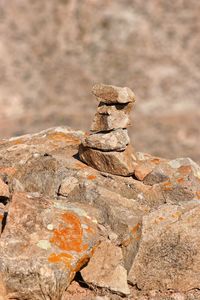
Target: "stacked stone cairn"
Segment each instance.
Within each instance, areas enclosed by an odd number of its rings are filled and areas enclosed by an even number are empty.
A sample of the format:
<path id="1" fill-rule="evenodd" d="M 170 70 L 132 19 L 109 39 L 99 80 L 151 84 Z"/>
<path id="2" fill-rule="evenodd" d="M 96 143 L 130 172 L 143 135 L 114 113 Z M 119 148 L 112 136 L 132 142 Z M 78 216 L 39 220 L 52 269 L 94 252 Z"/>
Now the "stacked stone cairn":
<path id="1" fill-rule="evenodd" d="M 125 176 L 129 176 L 133 175 L 136 165 L 136 160 L 132 146 L 130 145 L 130 141 L 127 129 L 130 125 L 130 112 L 135 101 L 135 96 L 131 89 L 124 87 L 125 88 L 109 85 L 97 84 L 93 87 L 92 92 L 96 97 L 99 102 L 99 105 L 91 126 L 91 133 L 83 139 L 79 149 L 79 158 L 90 166 L 100 171 L 117 175 Z"/>

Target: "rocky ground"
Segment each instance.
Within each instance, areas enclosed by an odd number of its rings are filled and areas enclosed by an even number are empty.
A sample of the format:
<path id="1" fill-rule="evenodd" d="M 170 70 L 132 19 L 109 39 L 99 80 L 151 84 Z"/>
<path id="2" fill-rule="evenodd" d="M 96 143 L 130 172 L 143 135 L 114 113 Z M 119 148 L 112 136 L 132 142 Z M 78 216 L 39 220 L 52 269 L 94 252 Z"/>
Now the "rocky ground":
<path id="1" fill-rule="evenodd" d="M 66 127 L 58 127 L 34 134 L 0 141 L 0 196 L 1 204 L 0 277 L 0 300 L 42 300 L 46 299 L 59 300 L 90 300 L 126 299 L 145 300 L 185 300 L 200 299 L 200 273 L 199 269 L 200 249 L 199 229 L 200 225 L 200 167 L 189 158 L 165 159 L 139 152 L 135 153 L 137 162 L 133 176 L 122 177 L 99 171 L 80 161 L 78 153 L 80 143 L 87 135 L 81 131 L 76 131 Z"/>
<path id="2" fill-rule="evenodd" d="M 96 107 L 95 103 L 90 95 L 91 87 L 96 82 L 108 83 L 121 86 L 127 86 L 133 89 L 137 97 L 137 112 L 133 118 L 134 128 L 129 130 L 138 151 L 144 151 L 164 157 L 174 158 L 180 156 L 189 156 L 200 163 L 199 148 L 200 129 L 199 125 L 200 115 L 199 111 L 200 95 L 199 91 L 200 71 L 199 50 L 200 21 L 199 16 L 200 2 L 196 0 L 179 0 L 175 1 L 167 0 L 154 0 L 150 1 L 140 0 L 109 0 L 105 1 L 93 0 L 50 0 L 46 1 L 34 0 L 6 1 L 1 0 L 0 6 L 0 136 L 5 137 L 33 132 L 54 126 L 66 125 L 76 129 L 88 129 Z"/>

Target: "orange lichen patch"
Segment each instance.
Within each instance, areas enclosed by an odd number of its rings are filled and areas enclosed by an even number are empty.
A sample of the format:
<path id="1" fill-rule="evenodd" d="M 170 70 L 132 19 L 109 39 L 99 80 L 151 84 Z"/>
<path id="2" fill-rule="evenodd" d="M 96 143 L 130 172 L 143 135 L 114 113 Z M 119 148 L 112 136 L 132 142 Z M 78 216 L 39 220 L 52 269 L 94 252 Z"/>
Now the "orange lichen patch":
<path id="1" fill-rule="evenodd" d="M 0 222 L 3 220 L 4 216 L 5 215 L 0 214 Z"/>
<path id="2" fill-rule="evenodd" d="M 88 175 L 87 178 L 89 180 L 95 180 L 97 176 L 95 175 Z"/>
<path id="3" fill-rule="evenodd" d="M 76 266 L 73 270 L 75 273 L 79 271 L 85 264 L 86 266 L 86 264 L 88 261 L 90 257 L 89 255 L 84 255 L 79 261 L 76 265 Z"/>
<path id="4" fill-rule="evenodd" d="M 55 254 L 57 253 L 53 253 L 48 257 L 48 261 L 51 263 L 64 263 L 67 268 L 71 270 L 72 269 L 71 262 L 73 258 L 73 256 L 71 254 L 67 253 L 63 253 Z"/>
<path id="5" fill-rule="evenodd" d="M 59 248 L 62 250 L 80 252 L 85 250 L 85 245 L 83 245 L 83 231 L 82 229 L 80 220 L 78 216 L 71 212 L 67 212 L 61 215 L 63 222 L 63 223 L 59 225 L 59 228 L 54 230 L 52 238 L 51 237 L 50 242 L 54 244 Z"/>
<path id="6" fill-rule="evenodd" d="M 179 173 L 181 173 L 183 175 L 188 175 L 192 170 L 191 166 L 182 166 L 178 168 Z"/>
<path id="7" fill-rule="evenodd" d="M 184 183 L 185 179 L 183 177 L 179 177 L 181 178 L 176 179 L 177 183 L 181 183 L 179 184 Z"/>
<path id="8" fill-rule="evenodd" d="M 136 234 L 140 228 L 141 227 L 140 223 L 137 223 L 131 230 L 132 235 L 133 234 Z"/>
<path id="9" fill-rule="evenodd" d="M 181 214 L 181 212 L 175 212 L 177 213 L 173 213 L 171 216 L 174 218 L 179 218 Z"/>
<path id="10" fill-rule="evenodd" d="M 155 159 L 151 159 L 151 162 L 157 165 L 161 162 L 161 159 L 157 158 L 153 158 Z"/>
<path id="11" fill-rule="evenodd" d="M 1 174 L 12 175 L 16 173 L 17 169 L 13 167 L 0 167 L 0 172 Z"/>
<path id="12" fill-rule="evenodd" d="M 48 139 L 55 141 L 61 142 L 65 142 L 69 144 L 80 144 L 80 142 L 79 138 L 76 137 L 71 134 L 66 134 L 62 132 L 55 132 L 48 134 Z"/>
<path id="13" fill-rule="evenodd" d="M 172 189 L 172 183 L 170 182 L 164 182 L 163 185 L 163 190 L 166 191 L 171 191 Z"/>
<path id="14" fill-rule="evenodd" d="M 200 201 L 200 191 L 197 191 L 196 194 L 197 197 Z"/>

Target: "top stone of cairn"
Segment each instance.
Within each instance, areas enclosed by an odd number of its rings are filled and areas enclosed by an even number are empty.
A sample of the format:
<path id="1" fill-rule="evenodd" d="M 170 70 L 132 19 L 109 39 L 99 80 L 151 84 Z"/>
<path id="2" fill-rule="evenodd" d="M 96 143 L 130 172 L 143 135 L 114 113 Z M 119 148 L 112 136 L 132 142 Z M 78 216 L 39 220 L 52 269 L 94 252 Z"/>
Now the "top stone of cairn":
<path id="1" fill-rule="evenodd" d="M 91 92 L 97 97 L 99 101 L 104 103 L 107 104 L 123 104 L 133 102 L 135 101 L 135 96 L 133 92 L 130 88 L 126 87 L 119 87 L 111 85 L 99 84 L 95 84 Z"/>

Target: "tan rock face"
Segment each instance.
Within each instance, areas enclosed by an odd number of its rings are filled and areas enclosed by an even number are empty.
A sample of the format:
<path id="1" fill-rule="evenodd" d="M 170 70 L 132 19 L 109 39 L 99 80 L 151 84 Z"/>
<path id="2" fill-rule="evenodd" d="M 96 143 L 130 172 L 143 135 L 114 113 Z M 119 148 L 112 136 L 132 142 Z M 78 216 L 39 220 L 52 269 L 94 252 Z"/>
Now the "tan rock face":
<path id="1" fill-rule="evenodd" d="M 188 202 L 179 206 L 173 205 L 163 205 L 158 210 L 151 213 L 143 219 L 142 236 L 138 252 L 136 256 L 132 267 L 129 274 L 129 281 L 134 284 L 136 284 L 141 289 L 156 289 L 160 290 L 173 289 L 179 291 L 185 291 L 200 287 L 200 271 L 199 267 L 200 251 L 200 239 L 199 235 L 200 225 L 200 206 L 199 202 Z"/>
<path id="2" fill-rule="evenodd" d="M 76 272 L 80 271 L 93 254 L 98 254 L 91 263 L 95 273 L 87 272 L 87 282 L 94 286 L 94 292 L 102 287 L 110 299 L 121 296 L 110 293 L 117 293 L 125 295 L 127 291 L 126 272 L 129 273 L 129 281 L 142 289 L 137 291 L 137 297 L 133 292 L 134 287 L 130 288 L 130 299 L 142 300 L 154 288 L 155 294 L 151 300 L 169 299 L 174 300 L 169 289 L 174 289 L 184 294 L 187 289 L 199 289 L 200 276 L 199 272 L 200 250 L 199 234 L 200 226 L 200 172 L 199 166 L 187 157 L 173 160 L 163 159 L 142 153 L 137 153 L 137 163 L 134 176 L 116 176 L 110 173 L 115 165 L 124 175 L 130 171 L 130 158 L 133 152 L 130 145 L 123 151 L 101 151 L 82 146 L 84 151 L 94 151 L 92 161 L 101 164 L 103 172 L 97 170 L 98 165 L 90 166 L 79 160 L 77 155 L 82 139 L 86 137 L 85 133 L 64 127 L 51 129 L 35 134 L 0 141 L 0 176 L 2 185 L 7 191 L 0 196 L 0 228 L 1 232 L 0 243 L 0 296 L 6 299 L 20 299 L 42 300 L 47 298 L 60 299 L 69 292 L 65 290 Z M 200 294 L 197 290 L 191 299 L 198 299 Z M 100 252 L 93 252 L 103 242 Z M 77 299 L 69 293 L 67 299 Z M 157 296 L 155 289 L 160 289 Z M 106 167 L 109 172 L 104 172 Z M 100 269 L 100 264 L 105 272 Z"/>
<path id="3" fill-rule="evenodd" d="M 93 87 L 92 92 L 98 99 L 98 100 L 107 104 L 125 103 L 134 102 L 135 100 L 135 96 L 131 89 L 130 89 L 126 87 L 118 87 L 111 85 L 99 84 L 97 84 Z"/>
<path id="4" fill-rule="evenodd" d="M 26 296 L 27 298 L 36 300 L 48 295 L 53 299 L 60 299 L 64 291 L 70 283 L 78 269 L 88 260 L 91 255 L 91 251 L 96 243 L 96 226 L 87 215 L 86 211 L 75 206 L 77 205 L 70 205 L 62 201 L 58 202 L 24 193 L 16 193 L 13 197 L 9 210 L 8 222 L 2 235 L 0 241 L 0 272 L 7 287 L 7 293 L 13 293 L 17 291 L 17 298 L 22 299 Z"/>
<path id="5" fill-rule="evenodd" d="M 115 129 L 122 128 L 126 128 L 131 126 L 129 115 L 126 114 L 122 111 L 115 111 L 115 112 L 109 115 L 107 114 L 102 114 L 96 113 L 93 120 L 91 127 L 91 131 L 99 132 L 102 131 L 109 131 Z"/>
<path id="6" fill-rule="evenodd" d="M 125 150 L 120 152 L 114 151 L 106 152 L 82 146 L 80 146 L 79 151 L 80 159 L 96 169 L 100 171 L 111 173 L 117 175 L 125 176 L 129 176 L 133 174 L 137 163 L 136 164 L 136 159 L 133 153 L 133 148 L 129 145 Z"/>
<path id="7" fill-rule="evenodd" d="M 83 146 L 101 150 L 106 151 L 120 151 L 125 150 L 126 146 L 130 143 L 130 141 L 127 130 L 125 129 L 118 129 L 107 133 L 103 133 L 93 134 L 89 135 L 83 142 Z"/>
<path id="8" fill-rule="evenodd" d="M 109 241 L 105 241 L 100 244 L 96 249 L 94 254 L 89 263 L 87 267 L 85 267 L 81 272 L 81 276 L 82 274 L 84 280 L 89 284 L 99 287 L 106 288 L 114 292 L 124 295 L 129 295 L 130 293 L 127 282 L 127 272 L 123 265 L 123 257 L 121 248 L 114 245 Z"/>
<path id="9" fill-rule="evenodd" d="M 97 131 L 95 132 L 102 131 L 107 131 L 119 128 L 126 128 L 130 126 L 131 124 L 130 117 L 129 115 L 133 106 L 133 103 L 123 104 L 110 105 L 106 105 L 101 102 L 98 107 L 97 109 L 97 113 L 96 113 L 92 123 L 91 130 L 92 131 Z"/>

